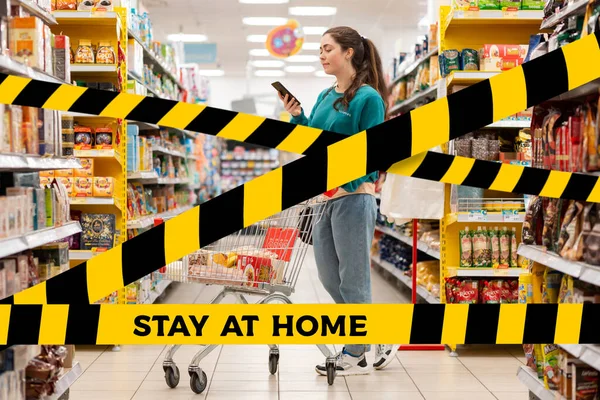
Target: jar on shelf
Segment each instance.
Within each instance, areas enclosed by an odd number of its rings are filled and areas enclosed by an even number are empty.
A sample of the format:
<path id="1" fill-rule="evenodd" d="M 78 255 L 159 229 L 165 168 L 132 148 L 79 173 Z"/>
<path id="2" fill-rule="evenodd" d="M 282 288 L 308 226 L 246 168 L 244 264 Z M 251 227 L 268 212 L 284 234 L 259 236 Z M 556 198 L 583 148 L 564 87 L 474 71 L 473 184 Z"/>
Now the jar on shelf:
<path id="1" fill-rule="evenodd" d="M 94 53 L 92 48 L 91 41 L 87 39 L 80 39 L 78 47 L 75 54 L 75 63 L 93 64 L 95 61 Z"/>
<path id="2" fill-rule="evenodd" d="M 116 64 L 116 58 L 114 49 L 112 46 L 110 41 L 104 41 L 99 43 L 99 46 L 96 55 L 96 62 L 99 64 Z"/>

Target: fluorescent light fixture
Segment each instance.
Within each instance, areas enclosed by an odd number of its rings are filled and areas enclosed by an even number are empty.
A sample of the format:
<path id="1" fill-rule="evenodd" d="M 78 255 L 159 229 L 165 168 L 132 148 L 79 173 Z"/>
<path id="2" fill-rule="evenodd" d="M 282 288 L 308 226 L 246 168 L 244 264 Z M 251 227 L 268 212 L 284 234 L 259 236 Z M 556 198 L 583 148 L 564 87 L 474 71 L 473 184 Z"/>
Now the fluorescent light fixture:
<path id="1" fill-rule="evenodd" d="M 256 70 L 254 74 L 259 77 L 280 77 L 285 76 L 285 72 L 280 70 Z"/>
<path id="2" fill-rule="evenodd" d="M 276 60 L 260 60 L 256 61 L 253 61 L 252 64 L 254 67 L 261 68 L 279 68 L 284 66 L 286 64 L 282 61 Z"/>
<path id="3" fill-rule="evenodd" d="M 287 66 L 285 69 L 286 72 L 297 73 L 308 73 L 313 72 L 317 69 L 316 68 L 312 66 Z"/>
<path id="4" fill-rule="evenodd" d="M 318 62 L 319 60 L 319 56 L 315 55 L 295 55 L 284 59 L 288 62 Z"/>
<path id="5" fill-rule="evenodd" d="M 327 27 L 311 26 L 306 26 L 308 27 L 303 27 L 304 34 L 307 35 L 322 35 L 326 32 L 328 28 Z"/>
<path id="6" fill-rule="evenodd" d="M 305 42 L 302 47 L 305 50 L 319 50 L 320 48 L 320 43 L 316 42 Z"/>
<path id="7" fill-rule="evenodd" d="M 201 69 L 197 72 L 202 76 L 210 76 L 215 77 L 222 76 L 225 74 L 223 70 L 215 69 L 207 69 L 203 70 Z"/>
<path id="8" fill-rule="evenodd" d="M 258 43 L 262 43 L 266 42 L 267 38 L 267 35 L 248 35 L 247 37 L 247 41 L 249 42 Z"/>
<path id="9" fill-rule="evenodd" d="M 285 4 L 289 2 L 289 0 L 239 0 L 239 3 L 244 4 Z"/>
<path id="10" fill-rule="evenodd" d="M 266 49 L 252 49 L 248 52 L 252 56 L 258 56 L 262 57 L 266 56 L 270 56 L 270 54 L 268 50 Z"/>
<path id="11" fill-rule="evenodd" d="M 170 41 L 177 42 L 191 42 L 189 43 L 198 42 L 203 42 L 207 41 L 207 36 L 202 34 L 186 34 L 181 33 L 177 34 L 172 34 L 168 35 L 167 39 Z"/>
<path id="12" fill-rule="evenodd" d="M 289 7 L 289 15 L 304 16 L 331 16 L 337 13 L 337 7 Z"/>
<path id="13" fill-rule="evenodd" d="M 329 75 L 327 74 L 322 70 L 315 72 L 315 76 L 318 77 L 328 78 L 332 78 L 332 75 Z"/>
<path id="14" fill-rule="evenodd" d="M 260 26 L 276 26 L 285 25 L 288 20 L 287 18 L 275 17 L 244 17 L 243 20 L 243 24 L 247 25 Z"/>

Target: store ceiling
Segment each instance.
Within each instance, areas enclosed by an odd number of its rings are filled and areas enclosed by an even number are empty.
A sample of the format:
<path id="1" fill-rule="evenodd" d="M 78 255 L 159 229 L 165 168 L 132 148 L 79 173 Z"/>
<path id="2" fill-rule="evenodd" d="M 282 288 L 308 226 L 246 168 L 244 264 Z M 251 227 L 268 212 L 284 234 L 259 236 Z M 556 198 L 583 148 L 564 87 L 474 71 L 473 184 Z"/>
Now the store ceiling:
<path id="1" fill-rule="evenodd" d="M 337 15 L 322 17 L 294 17 L 304 26 L 321 26 L 326 27 L 345 25 L 355 28 L 363 35 L 371 38 L 380 46 L 386 32 L 399 30 L 408 27 L 415 30 L 418 21 L 426 14 L 427 0 L 290 0 L 288 4 L 276 5 L 260 5 L 240 4 L 238 0 L 145 0 L 144 5 L 148 10 L 152 21 L 154 33 L 158 40 L 165 41 L 168 34 L 183 32 L 187 34 L 204 34 L 208 36 L 208 42 L 217 43 L 219 65 L 225 72 L 227 76 L 245 76 L 248 60 L 270 59 L 266 57 L 249 57 L 249 50 L 255 48 L 265 48 L 259 43 L 248 43 L 246 37 L 251 34 L 267 34 L 271 27 L 247 26 L 242 24 L 242 17 L 288 17 L 288 8 L 298 6 L 337 6 Z M 311 35 L 306 37 L 306 42 L 319 42 L 320 35 Z M 301 54 L 318 54 L 318 50 L 303 50 Z M 316 68 L 320 70 L 319 63 L 312 63 Z"/>

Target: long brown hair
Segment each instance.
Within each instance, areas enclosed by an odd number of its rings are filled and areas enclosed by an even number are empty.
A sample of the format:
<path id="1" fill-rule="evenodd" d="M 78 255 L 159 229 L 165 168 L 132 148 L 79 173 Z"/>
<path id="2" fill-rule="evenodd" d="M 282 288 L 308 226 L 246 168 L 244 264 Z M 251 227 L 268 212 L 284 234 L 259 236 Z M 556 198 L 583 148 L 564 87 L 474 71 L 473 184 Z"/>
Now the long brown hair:
<path id="1" fill-rule="evenodd" d="M 371 40 L 363 37 L 355 30 L 349 27 L 342 26 L 329 29 L 323 35 L 329 34 L 341 47 L 343 51 L 347 51 L 351 47 L 354 51 L 351 61 L 356 73 L 350 86 L 345 90 L 342 98 L 337 99 L 334 103 L 336 110 L 340 104 L 347 109 L 351 100 L 353 99 L 358 89 L 364 84 L 369 85 L 375 89 L 381 96 L 385 104 L 385 111 L 387 116 L 387 109 L 388 89 L 384 77 L 381 59 L 376 47 Z"/>

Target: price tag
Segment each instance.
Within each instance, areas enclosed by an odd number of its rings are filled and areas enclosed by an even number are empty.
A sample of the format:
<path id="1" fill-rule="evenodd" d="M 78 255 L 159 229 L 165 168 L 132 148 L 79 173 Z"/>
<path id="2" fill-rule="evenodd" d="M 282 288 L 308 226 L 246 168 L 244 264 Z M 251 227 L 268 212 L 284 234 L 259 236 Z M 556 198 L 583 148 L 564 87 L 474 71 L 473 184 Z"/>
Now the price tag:
<path id="1" fill-rule="evenodd" d="M 476 211 L 470 211 L 468 215 L 468 219 L 469 221 L 480 222 L 487 222 L 488 218 L 487 217 L 487 211 L 485 210 L 478 210 Z"/>
<path id="2" fill-rule="evenodd" d="M 493 272 L 493 276 L 508 276 L 509 274 L 509 269 L 507 268 L 503 269 L 494 269 Z"/>
<path id="3" fill-rule="evenodd" d="M 480 10 L 479 7 L 475 6 L 470 7 L 464 11 L 464 17 L 467 18 L 479 18 L 480 14 Z"/>
<path id="4" fill-rule="evenodd" d="M 517 210 L 503 210 L 503 221 L 506 222 L 522 222 L 523 220 L 522 216 L 521 216 Z"/>
<path id="5" fill-rule="evenodd" d="M 508 7 L 504 9 L 503 10 L 503 18 L 507 18 L 514 19 L 518 18 L 518 8 L 512 7 Z"/>

